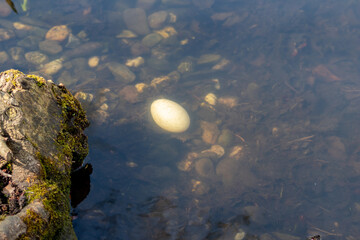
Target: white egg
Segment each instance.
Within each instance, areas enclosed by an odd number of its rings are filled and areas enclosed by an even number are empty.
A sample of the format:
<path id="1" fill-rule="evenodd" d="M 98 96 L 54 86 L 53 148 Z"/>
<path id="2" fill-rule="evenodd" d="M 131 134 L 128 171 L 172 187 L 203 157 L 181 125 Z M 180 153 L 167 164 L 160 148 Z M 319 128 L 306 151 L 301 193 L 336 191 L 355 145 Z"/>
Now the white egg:
<path id="1" fill-rule="evenodd" d="M 190 118 L 188 114 L 184 108 L 177 103 L 173 101 L 166 99 L 157 99 L 151 104 L 150 111 L 153 119 L 158 126 L 167 131 L 177 133 L 183 132 L 187 130 L 190 124 Z"/>

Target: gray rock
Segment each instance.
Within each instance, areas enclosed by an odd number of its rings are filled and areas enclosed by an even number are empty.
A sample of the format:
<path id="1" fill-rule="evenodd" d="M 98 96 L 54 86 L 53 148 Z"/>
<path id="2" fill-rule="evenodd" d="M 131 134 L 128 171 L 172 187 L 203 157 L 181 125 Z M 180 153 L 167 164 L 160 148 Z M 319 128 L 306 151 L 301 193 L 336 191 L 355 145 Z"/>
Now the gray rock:
<path id="1" fill-rule="evenodd" d="M 156 45 L 157 44 L 163 39 L 161 35 L 157 33 L 151 33 L 147 35 L 142 39 L 142 44 L 145 46 L 150 48 Z"/>
<path id="2" fill-rule="evenodd" d="M 39 42 L 39 49 L 50 54 L 56 54 L 62 51 L 62 46 L 56 41 L 50 40 L 47 40 Z"/>
<path id="3" fill-rule="evenodd" d="M 227 157 L 229 158 L 224 158 L 217 164 L 216 169 L 216 174 L 220 179 L 223 183 L 224 187 L 231 189 L 238 189 L 239 191 L 248 187 L 254 187 L 258 184 L 258 180 L 256 176 L 252 171 L 252 164 L 250 160 L 245 156 L 241 157 L 243 158 L 238 159 Z"/>
<path id="4" fill-rule="evenodd" d="M 196 171 L 200 176 L 205 177 L 213 177 L 215 172 L 214 169 L 214 167 L 212 161 L 208 158 L 202 158 L 198 160 L 197 160 L 195 164 L 195 167 Z"/>
<path id="5" fill-rule="evenodd" d="M 228 129 L 223 129 L 221 132 L 220 136 L 219 136 L 217 141 L 219 145 L 223 146 L 224 147 L 230 146 L 233 140 L 233 133 Z"/>
<path id="6" fill-rule="evenodd" d="M 159 11 L 152 14 L 148 17 L 148 22 L 150 27 L 154 29 L 159 29 L 164 26 L 164 25 L 167 21 L 169 17 L 169 16 L 168 12 L 164 11 Z"/>
<path id="7" fill-rule="evenodd" d="M 26 225 L 21 219 L 19 216 L 15 215 L 16 216 L 10 216 L 6 218 L 1 222 L 0 227 L 0 239 L 17 239 L 20 235 L 25 233 L 26 231 L 27 226 Z"/>
<path id="8" fill-rule="evenodd" d="M 48 57 L 44 54 L 40 52 L 36 51 L 30 51 L 32 52 L 27 52 L 25 55 L 25 59 L 30 63 L 34 64 L 35 65 L 39 65 L 44 63 L 48 61 Z"/>
<path id="9" fill-rule="evenodd" d="M 124 83 L 129 83 L 134 81 L 136 77 L 134 73 L 133 72 L 129 70 L 129 68 L 122 64 L 115 62 L 109 62 L 107 66 L 112 73 L 116 79 L 116 80 L 120 81 Z"/>
<path id="10" fill-rule="evenodd" d="M 128 29 L 140 35 L 144 35 L 149 34 L 150 30 L 148 26 L 146 14 L 144 10 L 140 8 L 129 8 L 131 9 L 126 9 L 124 12 L 124 20 Z"/>
<path id="11" fill-rule="evenodd" d="M 33 35 L 29 36 L 28 36 L 18 41 L 17 42 L 17 46 L 22 47 L 26 49 L 30 49 L 34 50 L 37 49 L 38 45 L 38 41 L 39 43 L 42 39 L 43 38 L 36 36 L 31 36 Z"/>
<path id="12" fill-rule="evenodd" d="M 159 71 L 170 71 L 172 66 L 171 65 L 167 60 L 168 59 L 160 58 L 161 59 L 154 57 L 150 57 L 147 61 L 147 65 L 152 68 Z"/>

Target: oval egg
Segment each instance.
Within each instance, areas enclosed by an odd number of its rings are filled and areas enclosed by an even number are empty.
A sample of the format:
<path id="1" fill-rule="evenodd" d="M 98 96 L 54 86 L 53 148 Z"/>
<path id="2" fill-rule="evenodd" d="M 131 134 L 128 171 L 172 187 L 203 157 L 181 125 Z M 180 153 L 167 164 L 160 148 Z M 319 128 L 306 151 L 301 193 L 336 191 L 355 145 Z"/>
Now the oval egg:
<path id="1" fill-rule="evenodd" d="M 163 129 L 169 132 L 179 133 L 187 130 L 190 124 L 190 118 L 188 114 L 184 108 L 176 102 L 166 99 L 156 99 L 151 105 L 150 109 L 151 115 L 156 124 Z"/>

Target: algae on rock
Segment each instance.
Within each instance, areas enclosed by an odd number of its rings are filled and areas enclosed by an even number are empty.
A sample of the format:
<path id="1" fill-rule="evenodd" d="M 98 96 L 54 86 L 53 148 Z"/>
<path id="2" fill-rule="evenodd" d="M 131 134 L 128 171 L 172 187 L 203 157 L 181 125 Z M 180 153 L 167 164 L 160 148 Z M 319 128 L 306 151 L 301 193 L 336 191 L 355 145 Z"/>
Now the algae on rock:
<path id="1" fill-rule="evenodd" d="M 70 176 L 71 170 L 80 167 L 88 152 L 87 138 L 82 132 L 89 124 L 84 111 L 79 103 L 64 86 L 59 86 L 38 76 L 25 74 L 15 69 L 0 73 L 0 170 L 6 169 L 0 177 L 8 184 L 9 196 L 15 209 L 12 215 L 8 213 L 0 223 L 0 239 L 76 239 L 70 217 Z"/>

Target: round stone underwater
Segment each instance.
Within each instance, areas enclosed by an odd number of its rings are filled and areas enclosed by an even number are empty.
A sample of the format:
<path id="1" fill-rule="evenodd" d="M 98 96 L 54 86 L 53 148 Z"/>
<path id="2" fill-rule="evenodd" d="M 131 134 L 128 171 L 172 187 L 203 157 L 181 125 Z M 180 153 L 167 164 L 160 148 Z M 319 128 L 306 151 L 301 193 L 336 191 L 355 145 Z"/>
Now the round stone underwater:
<path id="1" fill-rule="evenodd" d="M 189 128 L 190 124 L 190 118 L 186 110 L 182 106 L 175 102 L 167 99 L 156 99 L 151 105 L 150 109 L 151 115 L 156 124 L 163 129 L 169 132 L 178 133 L 184 132 Z"/>

